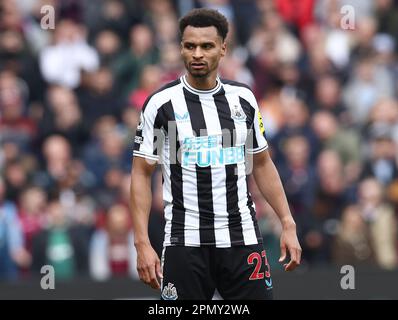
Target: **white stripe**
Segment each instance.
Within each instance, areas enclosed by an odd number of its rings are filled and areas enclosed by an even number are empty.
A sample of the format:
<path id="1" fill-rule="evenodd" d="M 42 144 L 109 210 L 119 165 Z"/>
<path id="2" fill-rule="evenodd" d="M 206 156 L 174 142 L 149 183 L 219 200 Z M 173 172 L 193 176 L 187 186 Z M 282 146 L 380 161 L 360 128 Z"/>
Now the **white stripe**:
<path id="1" fill-rule="evenodd" d="M 165 253 L 166 247 L 164 246 L 162 250 L 160 265 L 161 265 L 161 271 L 163 275 L 164 263 L 165 257 Z M 160 279 L 161 283 L 160 282 L 161 293 L 163 290 L 163 278 Z"/>
<path id="2" fill-rule="evenodd" d="M 214 216 L 214 224 L 216 247 L 229 247 L 231 244 L 230 235 L 228 225 L 227 198 L 226 200 L 226 189 L 225 180 L 226 182 L 225 166 L 220 167 L 211 167 L 212 181 L 212 192 Z M 221 135 L 222 133 L 221 127 L 216 105 L 213 98 L 200 97 L 201 105 L 202 103 L 204 117 L 206 124 L 208 135 Z"/>
<path id="3" fill-rule="evenodd" d="M 151 155 L 146 153 L 135 150 L 133 152 L 133 156 L 136 156 L 149 159 L 151 160 L 158 161 L 159 159 L 159 157 L 155 155 L 151 154 Z"/>
<path id="4" fill-rule="evenodd" d="M 182 167 L 183 200 L 185 211 L 184 233 L 185 245 L 200 245 L 200 231 L 199 210 L 197 192 L 197 181 L 196 170 Z M 186 114 L 188 110 L 182 88 L 178 93 L 171 98 L 174 111 L 180 114 Z M 177 129 L 179 134 L 180 146 L 186 137 L 193 137 L 193 131 L 191 121 L 176 121 Z"/>
<path id="5" fill-rule="evenodd" d="M 165 225 L 165 233 L 164 242 L 163 246 L 167 246 L 171 244 L 170 237 L 171 239 L 171 229 L 172 211 L 172 204 L 170 203 L 165 206 L 164 211 L 166 224 Z"/>
<path id="6" fill-rule="evenodd" d="M 245 171 L 245 164 L 238 164 L 238 182 L 237 180 L 238 187 L 238 194 L 239 202 L 238 204 L 241 215 L 241 219 L 243 236 L 245 245 L 257 244 L 258 242 L 256 235 L 254 224 L 250 211 L 247 205 L 247 189 Z"/>
<path id="7" fill-rule="evenodd" d="M 191 171 L 183 169 L 183 189 L 185 212 L 185 220 L 184 231 L 185 243 L 191 245 L 200 244 L 200 226 L 199 213 L 197 191 L 196 175 L 196 171 Z"/>
<path id="8" fill-rule="evenodd" d="M 169 152 L 169 141 L 168 136 L 165 140 L 163 147 L 162 154 L 162 163 L 163 165 L 161 166 L 162 170 L 163 178 L 163 200 L 167 202 L 172 202 L 171 185 L 170 175 L 171 175 L 170 167 Z"/>
<path id="9" fill-rule="evenodd" d="M 268 149 L 268 142 L 265 146 L 259 147 L 255 149 L 250 149 L 250 151 L 247 147 L 246 152 L 249 154 L 256 154 L 261 152 L 267 149 Z"/>
<path id="10" fill-rule="evenodd" d="M 172 201 L 171 186 L 170 173 L 170 169 L 168 166 L 164 165 L 163 167 L 162 165 L 163 183 L 163 201 L 165 201 L 171 203 Z"/>

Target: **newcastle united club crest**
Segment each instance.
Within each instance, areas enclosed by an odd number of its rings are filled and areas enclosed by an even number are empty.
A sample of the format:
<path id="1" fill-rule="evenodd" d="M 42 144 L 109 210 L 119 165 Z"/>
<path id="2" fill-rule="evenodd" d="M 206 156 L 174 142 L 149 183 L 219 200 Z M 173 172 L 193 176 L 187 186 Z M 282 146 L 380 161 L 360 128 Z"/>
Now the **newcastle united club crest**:
<path id="1" fill-rule="evenodd" d="M 162 294 L 161 296 L 163 300 L 177 300 L 178 296 L 177 294 L 177 290 L 174 286 L 174 284 L 169 282 L 168 285 L 163 288 Z"/>
<path id="2" fill-rule="evenodd" d="M 245 121 L 246 119 L 246 115 L 243 110 L 241 106 L 236 104 L 232 106 L 231 111 L 231 118 L 236 121 Z"/>

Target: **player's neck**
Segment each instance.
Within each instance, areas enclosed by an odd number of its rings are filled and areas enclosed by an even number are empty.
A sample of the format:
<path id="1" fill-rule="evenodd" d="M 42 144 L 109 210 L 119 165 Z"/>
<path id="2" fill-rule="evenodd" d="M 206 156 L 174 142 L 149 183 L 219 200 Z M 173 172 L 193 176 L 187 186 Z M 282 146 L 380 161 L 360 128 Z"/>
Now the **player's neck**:
<path id="1" fill-rule="evenodd" d="M 185 78 L 189 85 L 196 89 L 201 90 L 210 90 L 216 87 L 217 83 L 217 75 L 216 73 L 202 78 L 198 77 L 194 77 L 188 73 Z"/>

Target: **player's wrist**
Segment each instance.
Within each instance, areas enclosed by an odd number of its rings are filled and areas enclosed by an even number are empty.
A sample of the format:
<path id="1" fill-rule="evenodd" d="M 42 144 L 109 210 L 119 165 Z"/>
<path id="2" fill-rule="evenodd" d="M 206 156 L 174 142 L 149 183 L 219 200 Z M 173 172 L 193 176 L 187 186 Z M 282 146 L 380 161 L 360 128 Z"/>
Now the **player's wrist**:
<path id="1" fill-rule="evenodd" d="M 142 239 L 135 239 L 134 244 L 137 249 L 140 248 L 148 246 L 151 246 L 150 241 L 148 238 L 144 238 Z"/>
<path id="2" fill-rule="evenodd" d="M 282 228 L 285 230 L 291 230 L 291 229 L 295 230 L 296 228 L 296 224 L 292 216 L 290 214 L 289 216 L 283 217 L 281 220 Z"/>

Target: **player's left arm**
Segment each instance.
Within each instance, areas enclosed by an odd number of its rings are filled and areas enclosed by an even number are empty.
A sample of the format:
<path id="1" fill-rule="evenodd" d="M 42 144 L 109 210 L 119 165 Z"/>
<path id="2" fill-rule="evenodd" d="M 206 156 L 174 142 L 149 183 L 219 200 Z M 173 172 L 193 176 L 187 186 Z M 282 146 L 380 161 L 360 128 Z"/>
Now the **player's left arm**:
<path id="1" fill-rule="evenodd" d="M 280 241 L 281 255 L 279 262 L 283 262 L 286 258 L 287 251 L 290 256 L 290 261 L 284 264 L 285 271 L 290 271 L 295 269 L 300 263 L 302 250 L 297 237 L 295 222 L 291 214 L 287 200 L 279 175 L 267 149 L 253 155 L 253 169 L 252 173 L 254 178 L 261 193 L 272 207 L 280 219 L 282 226 L 282 232 Z"/>

